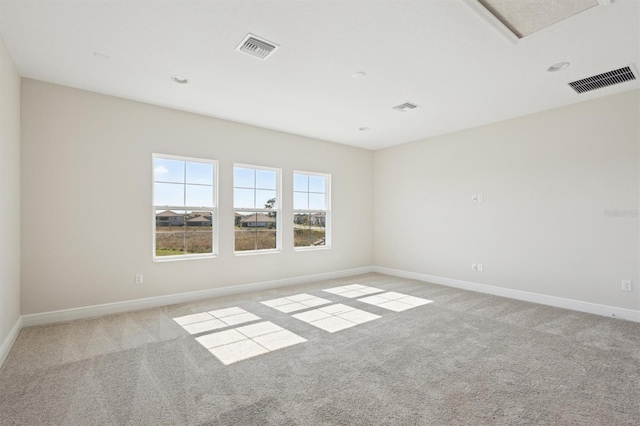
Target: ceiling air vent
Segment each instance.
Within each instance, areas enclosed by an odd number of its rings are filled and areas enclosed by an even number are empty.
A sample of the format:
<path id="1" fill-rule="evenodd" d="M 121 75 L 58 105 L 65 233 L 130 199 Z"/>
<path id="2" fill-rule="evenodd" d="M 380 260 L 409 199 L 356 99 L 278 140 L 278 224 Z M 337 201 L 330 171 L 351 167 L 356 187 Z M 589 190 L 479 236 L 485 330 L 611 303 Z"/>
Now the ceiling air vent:
<path id="1" fill-rule="evenodd" d="M 279 46 L 273 43 L 263 39 L 249 33 L 242 42 L 237 46 L 236 50 L 247 54 L 254 57 L 262 60 L 266 60 Z"/>
<path id="2" fill-rule="evenodd" d="M 419 106 L 415 104 L 410 102 L 407 102 L 400 105 L 393 107 L 394 110 L 401 112 L 405 112 L 409 110 L 414 109 L 418 107 Z"/>
<path id="3" fill-rule="evenodd" d="M 597 75 L 568 83 L 577 93 L 582 93 L 622 83 L 627 81 L 631 81 L 637 79 L 630 65 L 622 68 Z"/>

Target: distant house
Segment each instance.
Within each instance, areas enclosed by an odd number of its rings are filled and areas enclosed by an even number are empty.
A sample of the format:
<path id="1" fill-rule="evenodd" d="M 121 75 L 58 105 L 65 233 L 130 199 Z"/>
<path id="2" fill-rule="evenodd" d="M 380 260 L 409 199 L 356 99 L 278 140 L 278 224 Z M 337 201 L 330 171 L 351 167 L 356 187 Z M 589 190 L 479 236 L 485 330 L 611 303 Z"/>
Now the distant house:
<path id="1" fill-rule="evenodd" d="M 157 226 L 185 226 L 185 217 L 187 226 L 212 226 L 212 215 L 210 211 L 198 212 L 192 212 L 187 216 L 183 213 L 178 213 L 169 210 L 156 214 L 156 222 Z"/>
<path id="2" fill-rule="evenodd" d="M 308 214 L 294 214 L 294 224 L 303 225 L 304 225 L 308 224 L 309 218 L 308 220 L 309 216 Z"/>
<path id="3" fill-rule="evenodd" d="M 312 226 L 325 227 L 326 218 L 324 214 L 317 213 L 313 214 L 305 213 L 301 213 L 299 214 L 294 214 L 294 224 L 301 225 L 308 225 Z"/>
<path id="4" fill-rule="evenodd" d="M 240 226 L 241 224 L 241 222 L 244 216 L 238 213 L 235 213 L 235 222 L 234 220 L 235 226 Z"/>
<path id="5" fill-rule="evenodd" d="M 184 226 L 184 214 L 178 213 L 169 210 L 156 214 L 156 226 Z"/>
<path id="6" fill-rule="evenodd" d="M 241 219 L 240 223 L 242 227 L 271 227 L 275 226 L 276 218 L 263 214 L 250 214 L 252 215 L 245 216 Z"/>
<path id="7" fill-rule="evenodd" d="M 210 212 L 206 212 L 198 214 L 194 211 L 187 220 L 187 226 L 212 226 L 212 217 Z"/>
<path id="8" fill-rule="evenodd" d="M 326 222 L 326 216 L 323 214 L 312 214 L 310 218 L 310 225 L 313 226 L 317 226 L 324 227 Z"/>

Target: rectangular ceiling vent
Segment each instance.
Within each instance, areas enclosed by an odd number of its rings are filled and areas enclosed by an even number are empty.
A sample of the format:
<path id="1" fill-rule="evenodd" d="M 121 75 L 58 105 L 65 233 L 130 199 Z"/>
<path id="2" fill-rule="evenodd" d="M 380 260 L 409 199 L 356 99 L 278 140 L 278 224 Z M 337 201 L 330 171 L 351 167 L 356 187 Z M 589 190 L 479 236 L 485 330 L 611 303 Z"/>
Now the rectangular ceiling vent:
<path id="1" fill-rule="evenodd" d="M 578 93 L 583 93 L 602 88 L 637 79 L 630 65 L 622 68 L 593 76 L 572 82 L 568 84 Z"/>
<path id="2" fill-rule="evenodd" d="M 249 33 L 242 42 L 237 46 L 236 50 L 247 54 L 251 56 L 262 60 L 266 60 L 279 46 L 274 43 L 267 41 Z"/>
<path id="3" fill-rule="evenodd" d="M 406 112 L 406 111 L 414 109 L 418 107 L 419 106 L 415 104 L 410 102 L 407 102 L 400 105 L 393 107 L 394 110 L 401 112 Z"/>

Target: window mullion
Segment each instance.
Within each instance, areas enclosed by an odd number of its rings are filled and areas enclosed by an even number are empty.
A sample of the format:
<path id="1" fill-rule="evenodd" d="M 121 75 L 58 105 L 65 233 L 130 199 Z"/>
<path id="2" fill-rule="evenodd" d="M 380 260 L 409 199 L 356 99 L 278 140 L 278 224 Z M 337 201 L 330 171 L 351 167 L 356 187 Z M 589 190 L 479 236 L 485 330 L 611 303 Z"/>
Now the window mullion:
<path id="1" fill-rule="evenodd" d="M 185 160 L 184 164 L 183 181 L 184 192 L 183 190 L 183 205 L 187 206 L 186 205 L 187 189 L 186 183 L 187 165 L 186 161 Z"/>
<path id="2" fill-rule="evenodd" d="M 254 182 L 253 189 L 254 203 L 254 207 L 258 207 L 256 206 L 257 198 L 257 170 L 254 169 Z"/>

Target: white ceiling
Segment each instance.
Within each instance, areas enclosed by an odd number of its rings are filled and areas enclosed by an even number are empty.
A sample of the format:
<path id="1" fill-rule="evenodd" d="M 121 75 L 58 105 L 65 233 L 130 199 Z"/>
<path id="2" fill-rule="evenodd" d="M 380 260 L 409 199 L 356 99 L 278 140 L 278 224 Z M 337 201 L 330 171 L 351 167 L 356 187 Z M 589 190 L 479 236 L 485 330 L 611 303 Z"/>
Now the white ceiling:
<path id="1" fill-rule="evenodd" d="M 638 88 L 638 80 L 578 95 L 566 83 L 639 62 L 639 0 L 618 0 L 607 6 L 598 5 L 513 43 L 463 0 L 322 0 L 112 1 L 0 0 L 0 32 L 21 76 L 282 131 L 370 149 L 378 149 Z M 281 46 L 266 62 L 234 50 L 249 32 Z M 401 114 L 391 108 L 410 100 L 421 107 Z M 565 60 L 572 66 L 554 74 L 546 71 L 549 66 Z M 187 76 L 191 83 L 181 86 L 170 79 L 175 74 Z M 351 75 L 362 70 L 367 77 L 355 80 Z"/>

